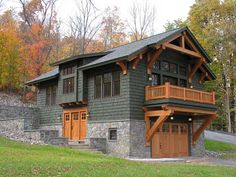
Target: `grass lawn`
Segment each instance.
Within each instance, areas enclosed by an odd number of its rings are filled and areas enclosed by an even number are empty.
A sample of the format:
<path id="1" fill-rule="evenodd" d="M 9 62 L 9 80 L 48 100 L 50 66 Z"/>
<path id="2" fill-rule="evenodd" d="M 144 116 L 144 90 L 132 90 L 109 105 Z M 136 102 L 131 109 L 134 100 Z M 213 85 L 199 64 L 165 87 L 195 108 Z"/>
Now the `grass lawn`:
<path id="1" fill-rule="evenodd" d="M 96 176 L 101 177 L 105 176 L 112 177 L 129 177 L 150 176 L 154 177 L 161 176 L 177 177 L 181 176 L 186 177 L 206 177 L 218 176 L 220 177 L 235 176 L 236 172 L 236 168 L 230 167 L 210 166 L 183 164 L 148 164 L 133 162 L 122 159 L 91 153 L 59 147 L 46 146 L 32 145 L 28 145 L 15 142 L 0 137 L 0 175 L 5 177 L 9 176 L 13 177 L 18 176 L 26 177 L 31 176 L 88 176 Z"/>
<path id="2" fill-rule="evenodd" d="M 231 159 L 236 160 L 236 146 L 231 144 L 220 142 L 212 140 L 205 140 L 205 146 L 207 150 L 218 152 L 224 154 L 221 157 L 221 158 L 226 159 Z"/>

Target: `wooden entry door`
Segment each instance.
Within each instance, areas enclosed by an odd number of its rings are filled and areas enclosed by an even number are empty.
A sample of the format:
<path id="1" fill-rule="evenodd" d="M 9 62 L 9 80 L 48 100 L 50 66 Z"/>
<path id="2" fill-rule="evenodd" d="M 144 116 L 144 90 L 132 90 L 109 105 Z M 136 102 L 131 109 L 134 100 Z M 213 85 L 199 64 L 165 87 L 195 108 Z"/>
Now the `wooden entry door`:
<path id="1" fill-rule="evenodd" d="M 81 108 L 79 109 L 65 110 L 63 116 L 64 114 L 63 121 L 64 125 L 63 126 L 63 131 L 64 137 L 66 137 L 70 139 L 71 140 L 84 140 L 86 136 L 87 117 L 87 109 L 83 108 Z"/>
<path id="2" fill-rule="evenodd" d="M 164 123 L 162 127 L 159 129 L 157 131 L 153 137 L 152 142 L 152 157 L 156 158 L 157 156 L 158 158 L 165 157 L 173 157 L 188 156 L 188 125 L 183 123 Z"/>

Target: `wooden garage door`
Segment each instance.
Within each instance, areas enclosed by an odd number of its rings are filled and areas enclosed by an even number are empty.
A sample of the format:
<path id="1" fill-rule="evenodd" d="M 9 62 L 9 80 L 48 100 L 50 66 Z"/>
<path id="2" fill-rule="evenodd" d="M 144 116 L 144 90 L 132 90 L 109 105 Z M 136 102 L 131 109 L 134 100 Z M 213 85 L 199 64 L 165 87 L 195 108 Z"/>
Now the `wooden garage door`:
<path id="1" fill-rule="evenodd" d="M 156 158 L 165 157 L 173 157 L 188 156 L 188 125 L 183 123 L 164 123 L 162 127 L 159 129 L 157 131 L 153 137 L 152 142 L 152 157 Z"/>

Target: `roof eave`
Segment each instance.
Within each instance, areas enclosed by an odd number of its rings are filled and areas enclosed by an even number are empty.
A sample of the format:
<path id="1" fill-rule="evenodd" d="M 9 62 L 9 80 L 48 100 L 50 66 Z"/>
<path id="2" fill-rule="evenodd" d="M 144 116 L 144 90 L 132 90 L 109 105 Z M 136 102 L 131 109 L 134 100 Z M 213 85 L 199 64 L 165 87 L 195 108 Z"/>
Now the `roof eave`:
<path id="1" fill-rule="evenodd" d="M 50 80 L 57 78 L 58 78 L 59 74 L 56 74 L 58 75 L 48 77 L 46 78 L 41 79 L 33 81 L 26 82 L 25 85 L 32 86 L 30 85 L 35 85 L 42 82 Z"/>

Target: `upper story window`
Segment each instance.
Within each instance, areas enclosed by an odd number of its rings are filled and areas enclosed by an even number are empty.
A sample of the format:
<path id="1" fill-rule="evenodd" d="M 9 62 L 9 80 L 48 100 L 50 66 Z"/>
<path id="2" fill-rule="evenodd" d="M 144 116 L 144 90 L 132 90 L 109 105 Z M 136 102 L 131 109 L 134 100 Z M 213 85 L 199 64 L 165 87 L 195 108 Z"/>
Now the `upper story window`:
<path id="1" fill-rule="evenodd" d="M 46 88 L 46 105 L 55 105 L 56 103 L 56 97 L 57 87 L 55 84 L 54 86 L 50 86 Z"/>
<path id="2" fill-rule="evenodd" d="M 73 93 L 74 91 L 74 77 L 70 77 L 70 78 L 63 79 L 63 92 L 64 94 L 69 93 Z"/>
<path id="3" fill-rule="evenodd" d="M 169 72 L 169 67 L 170 69 L 169 65 L 169 62 L 165 61 L 162 61 L 161 64 L 161 70 L 168 72 Z"/>
<path id="4" fill-rule="evenodd" d="M 62 73 L 64 74 L 62 75 L 67 75 L 75 73 L 75 71 L 76 67 L 74 66 L 70 67 L 68 67 L 63 69 Z"/>
<path id="5" fill-rule="evenodd" d="M 114 72 L 110 73 L 106 73 L 102 75 L 99 75 L 95 76 L 95 98 L 108 97 L 115 96 L 120 94 L 120 72 Z"/>
<path id="6" fill-rule="evenodd" d="M 103 95 L 104 97 L 108 97 L 111 96 L 112 90 L 112 83 L 111 85 L 112 81 L 112 73 L 107 73 L 103 75 Z"/>
<path id="7" fill-rule="evenodd" d="M 165 82 L 163 83 L 168 82 L 172 85 L 178 85 L 178 79 L 174 77 L 167 76 L 163 76 L 163 82 Z"/>
<path id="8" fill-rule="evenodd" d="M 160 68 L 160 62 L 158 60 L 154 63 L 153 68 L 159 70 Z"/>
<path id="9" fill-rule="evenodd" d="M 179 74 L 183 76 L 186 76 L 187 75 L 187 71 L 186 67 L 182 66 L 179 66 Z"/>
<path id="10" fill-rule="evenodd" d="M 160 79 L 160 75 L 158 74 L 153 73 L 152 76 L 152 86 L 160 85 L 161 83 Z"/>
<path id="11" fill-rule="evenodd" d="M 174 63 L 170 63 L 170 72 L 176 74 L 178 73 L 177 64 Z"/>

